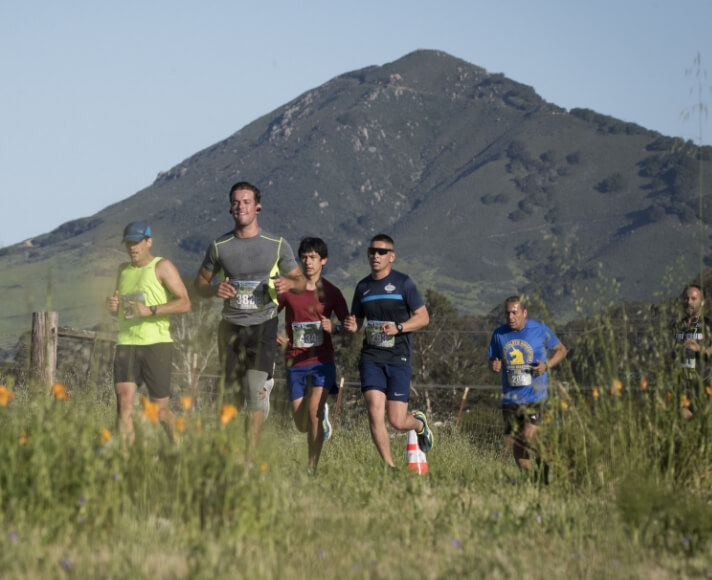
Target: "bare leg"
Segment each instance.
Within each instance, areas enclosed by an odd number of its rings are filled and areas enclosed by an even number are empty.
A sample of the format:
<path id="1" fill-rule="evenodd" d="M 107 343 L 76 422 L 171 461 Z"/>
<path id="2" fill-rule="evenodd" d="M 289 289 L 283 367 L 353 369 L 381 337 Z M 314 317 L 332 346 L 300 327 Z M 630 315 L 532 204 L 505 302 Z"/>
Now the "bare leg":
<path id="1" fill-rule="evenodd" d="M 408 413 L 408 403 L 397 401 L 387 401 L 386 405 L 388 418 L 389 422 L 394 429 L 401 431 L 415 430 L 417 432 L 422 430 L 424 425 L 421 421 L 415 418 L 412 414 Z"/>
<path id="2" fill-rule="evenodd" d="M 293 417 L 295 425 L 300 432 L 306 433 L 308 430 L 308 414 L 307 403 L 304 397 L 293 401 L 292 402 Z"/>
<path id="3" fill-rule="evenodd" d="M 384 462 L 394 468 L 394 464 L 391 455 L 389 435 L 385 423 L 385 415 L 386 397 L 385 393 L 375 390 L 368 390 L 364 394 L 369 416 L 369 423 L 372 439 L 376 447 Z"/>
<path id="4" fill-rule="evenodd" d="M 307 435 L 308 441 L 308 467 L 315 469 L 318 464 L 324 441 L 324 433 L 322 421 L 324 410 L 324 405 L 327 399 L 328 391 L 322 387 L 311 387 L 309 397 L 309 430 Z"/>
<path id="5" fill-rule="evenodd" d="M 175 427 L 176 417 L 170 408 L 170 400 L 169 396 L 164 398 L 151 398 L 151 401 L 157 404 L 159 408 L 159 412 L 158 416 L 161 423 L 169 438 L 173 442 L 175 442 Z"/>
<path id="6" fill-rule="evenodd" d="M 123 440 L 132 445 L 135 436 L 132 415 L 134 399 L 137 389 L 136 383 L 130 382 L 115 383 L 115 388 L 117 407 L 117 428 Z"/>
<path id="7" fill-rule="evenodd" d="M 518 465 L 522 471 L 528 472 L 531 468 L 531 463 L 529 455 L 530 445 L 537 433 L 537 427 L 529 423 L 524 425 L 522 436 L 514 437 L 513 455 Z"/>

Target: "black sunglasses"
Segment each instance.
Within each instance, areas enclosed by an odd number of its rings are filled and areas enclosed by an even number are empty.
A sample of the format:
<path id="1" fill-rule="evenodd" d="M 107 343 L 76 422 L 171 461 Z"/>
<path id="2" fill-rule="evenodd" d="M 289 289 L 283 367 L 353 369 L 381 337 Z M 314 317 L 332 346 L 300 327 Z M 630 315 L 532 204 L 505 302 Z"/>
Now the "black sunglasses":
<path id="1" fill-rule="evenodd" d="M 387 254 L 388 253 L 394 251 L 392 250 L 394 249 L 369 247 L 368 250 L 368 254 L 372 256 L 376 254 L 380 255 L 382 256 Z"/>

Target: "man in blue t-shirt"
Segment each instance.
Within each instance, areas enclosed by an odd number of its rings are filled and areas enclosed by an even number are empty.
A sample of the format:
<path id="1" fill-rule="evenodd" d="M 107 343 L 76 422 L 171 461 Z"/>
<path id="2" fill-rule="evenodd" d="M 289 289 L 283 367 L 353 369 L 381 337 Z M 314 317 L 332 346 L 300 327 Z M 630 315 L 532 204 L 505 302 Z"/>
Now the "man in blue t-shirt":
<path id="1" fill-rule="evenodd" d="M 359 365 L 362 390 L 367 407 L 372 438 L 384 462 L 395 468 L 391 455 L 389 435 L 384 420 L 386 413 L 391 427 L 401 431 L 416 430 L 420 447 L 426 453 L 432 448 L 433 438 L 428 426 L 425 414 L 419 411 L 409 414 L 408 407 L 412 369 L 411 364 L 411 333 L 429 324 L 429 316 L 424 302 L 410 277 L 391 268 L 396 257 L 393 239 L 384 233 L 372 237 L 367 251 L 371 273 L 357 284 L 352 301 L 351 315 L 344 320 L 343 327 L 347 332 L 356 333 L 362 326 L 365 330 Z"/>
<path id="2" fill-rule="evenodd" d="M 502 404 L 507 449 L 513 449 L 514 458 L 521 469 L 530 470 L 529 454 L 530 444 L 536 433 L 538 420 L 548 397 L 548 370 L 558 365 L 566 357 L 567 349 L 550 329 L 543 323 L 527 319 L 528 313 L 525 302 L 518 296 L 513 296 L 504 301 L 506 324 L 494 330 L 489 347 L 488 356 L 490 370 L 501 374 L 503 395 Z M 547 356 L 550 351 L 554 354 L 547 361 Z"/>

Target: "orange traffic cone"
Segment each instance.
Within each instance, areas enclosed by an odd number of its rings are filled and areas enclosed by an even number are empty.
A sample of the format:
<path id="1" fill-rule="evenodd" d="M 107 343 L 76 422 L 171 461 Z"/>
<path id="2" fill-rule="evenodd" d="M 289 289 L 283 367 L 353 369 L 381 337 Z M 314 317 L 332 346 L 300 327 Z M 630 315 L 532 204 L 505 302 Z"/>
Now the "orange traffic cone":
<path id="1" fill-rule="evenodd" d="M 420 448 L 418 444 L 416 430 L 409 430 L 407 435 L 406 458 L 409 465 L 409 470 L 414 471 L 419 475 L 428 474 L 428 466 L 425 454 Z"/>

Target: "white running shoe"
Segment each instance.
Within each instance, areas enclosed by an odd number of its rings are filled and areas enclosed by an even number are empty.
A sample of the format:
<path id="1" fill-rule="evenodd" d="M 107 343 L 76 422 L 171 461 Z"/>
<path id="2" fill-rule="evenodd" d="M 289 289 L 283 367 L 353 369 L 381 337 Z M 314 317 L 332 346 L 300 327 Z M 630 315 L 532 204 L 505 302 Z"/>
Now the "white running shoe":
<path id="1" fill-rule="evenodd" d="M 270 395 L 272 390 L 274 386 L 274 378 L 272 377 L 266 381 L 264 387 L 265 392 L 264 405 L 264 419 L 266 420 L 269 414 L 270 408 Z"/>
<path id="2" fill-rule="evenodd" d="M 332 435 L 332 428 L 328 417 L 329 409 L 328 403 L 325 403 L 324 408 L 322 424 L 323 428 L 324 436 L 324 440 L 326 441 L 330 439 Z"/>

